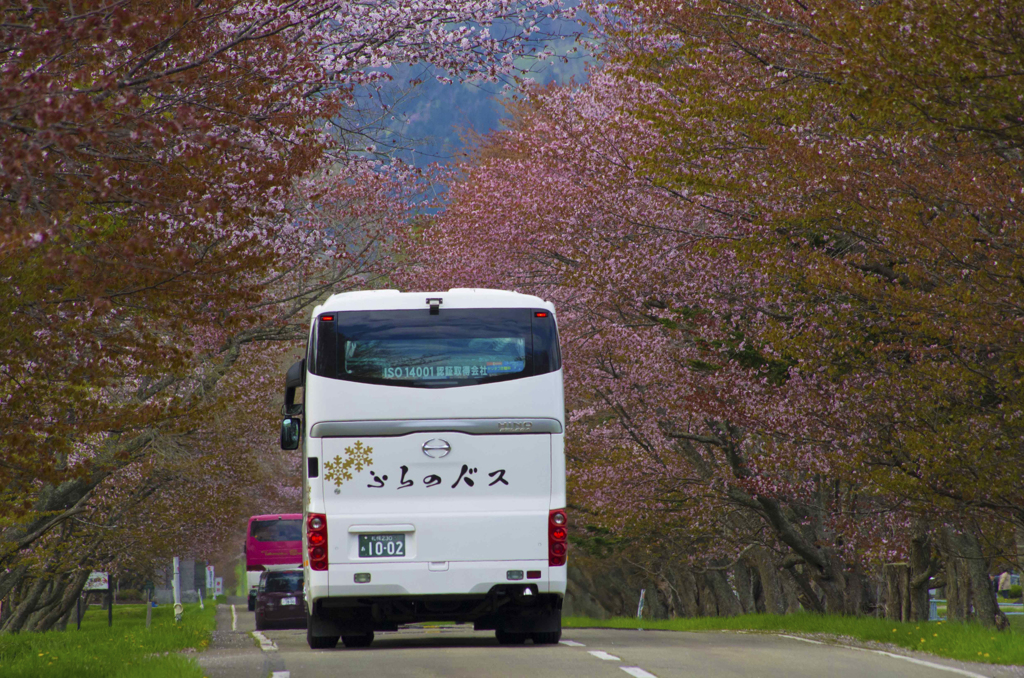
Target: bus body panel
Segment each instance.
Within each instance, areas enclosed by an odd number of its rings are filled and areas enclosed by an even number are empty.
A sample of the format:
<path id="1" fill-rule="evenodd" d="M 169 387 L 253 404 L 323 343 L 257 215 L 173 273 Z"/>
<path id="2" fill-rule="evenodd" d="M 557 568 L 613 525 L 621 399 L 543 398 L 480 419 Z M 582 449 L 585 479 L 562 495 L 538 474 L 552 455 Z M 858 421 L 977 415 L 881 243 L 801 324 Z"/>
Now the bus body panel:
<path id="1" fill-rule="evenodd" d="M 550 511 L 565 508 L 564 409 L 561 366 L 550 372 L 496 382 L 438 387 L 366 383 L 305 372 L 303 400 L 304 514 L 324 514 L 327 526 L 327 570 L 312 569 L 304 541 L 305 593 L 313 637 L 359 632 L 414 620 L 406 614 L 414 608 L 423 620 L 431 605 L 463 610 L 429 618 L 473 621 L 481 628 L 544 631 L 556 629 L 566 585 L 566 566 L 549 566 Z M 427 312 L 424 297 L 443 297 L 440 315 L 451 309 L 547 309 L 553 322 L 554 306 L 537 298 L 500 291 L 453 290 L 428 294 L 401 294 L 393 291 L 340 294 L 314 310 L 312 337 L 320 314 L 403 309 Z M 401 552 L 366 553 L 377 541 L 398 548 L 395 535 L 401 535 Z M 538 594 L 547 617 L 533 616 L 526 597 Z M 486 599 L 493 607 L 481 617 L 479 599 Z"/>
<path id="2" fill-rule="evenodd" d="M 267 569 L 284 569 L 298 565 L 302 560 L 302 514 L 267 514 L 254 516 L 249 519 L 246 534 L 246 564 L 247 570 L 258 568 L 257 572 Z M 272 526 L 276 528 L 285 525 L 286 532 L 266 536 L 260 535 L 261 528 Z"/>
<path id="3" fill-rule="evenodd" d="M 564 431 L 564 400 L 561 371 L 518 380 L 446 389 L 415 388 L 339 381 L 307 373 L 305 389 L 305 432 L 308 437 L 317 422 L 341 421 L 402 420 L 441 420 L 453 418 L 491 418 L 504 419 L 527 418 L 552 418 L 558 420 Z M 381 403 L 386 402 L 388 407 L 382 408 Z"/>
<path id="4" fill-rule="evenodd" d="M 301 566 L 303 558 L 302 531 L 302 514 L 265 514 L 250 517 L 247 525 L 245 550 L 247 587 L 250 592 L 258 585 L 261 574 L 266 570 L 295 568 Z M 275 536 L 288 537 L 293 536 L 297 538 L 269 541 L 262 539 L 261 528 L 273 524 L 277 525 L 282 521 L 287 521 L 288 531 L 295 534 L 280 534 Z"/>

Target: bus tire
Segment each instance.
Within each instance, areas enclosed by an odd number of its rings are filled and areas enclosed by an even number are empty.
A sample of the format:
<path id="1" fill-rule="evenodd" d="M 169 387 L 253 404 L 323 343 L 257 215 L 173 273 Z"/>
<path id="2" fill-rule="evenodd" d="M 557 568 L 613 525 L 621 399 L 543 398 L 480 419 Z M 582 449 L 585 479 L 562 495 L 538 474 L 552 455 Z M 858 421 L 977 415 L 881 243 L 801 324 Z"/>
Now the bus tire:
<path id="1" fill-rule="evenodd" d="M 374 639 L 374 633 L 370 631 L 364 634 L 354 635 L 342 635 L 341 639 L 345 646 L 349 648 L 360 648 L 369 647 L 372 643 Z"/>
<path id="2" fill-rule="evenodd" d="M 495 633 L 498 643 L 502 645 L 522 645 L 526 640 L 529 634 L 516 632 L 509 632 L 502 629 L 497 629 Z"/>
<path id="3" fill-rule="evenodd" d="M 339 640 L 339 635 L 314 635 L 314 628 L 316 625 L 316 620 L 309 612 L 307 607 L 306 614 L 307 643 L 310 649 L 331 649 L 336 647 Z"/>
<path id="4" fill-rule="evenodd" d="M 546 632 L 537 632 L 532 634 L 532 637 L 534 644 L 555 644 L 559 642 L 561 635 L 561 631 L 560 629 L 556 631 Z"/>
<path id="5" fill-rule="evenodd" d="M 307 626 L 307 643 L 310 649 L 331 649 L 336 647 L 339 640 L 338 636 L 313 636 L 311 629 Z"/>

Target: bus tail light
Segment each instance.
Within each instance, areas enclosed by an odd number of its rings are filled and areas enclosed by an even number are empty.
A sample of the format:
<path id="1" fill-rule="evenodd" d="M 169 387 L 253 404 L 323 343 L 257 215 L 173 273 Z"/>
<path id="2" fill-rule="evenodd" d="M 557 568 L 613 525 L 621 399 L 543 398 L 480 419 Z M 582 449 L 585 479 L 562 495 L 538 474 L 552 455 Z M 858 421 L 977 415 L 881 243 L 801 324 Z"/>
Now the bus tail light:
<path id="1" fill-rule="evenodd" d="M 309 514 L 307 518 L 307 544 L 310 567 L 314 570 L 323 571 L 328 570 L 328 547 L 326 515 L 322 514 Z"/>
<path id="2" fill-rule="evenodd" d="M 567 515 L 564 509 L 556 509 L 549 512 L 549 566 L 562 566 L 566 564 L 567 556 Z"/>

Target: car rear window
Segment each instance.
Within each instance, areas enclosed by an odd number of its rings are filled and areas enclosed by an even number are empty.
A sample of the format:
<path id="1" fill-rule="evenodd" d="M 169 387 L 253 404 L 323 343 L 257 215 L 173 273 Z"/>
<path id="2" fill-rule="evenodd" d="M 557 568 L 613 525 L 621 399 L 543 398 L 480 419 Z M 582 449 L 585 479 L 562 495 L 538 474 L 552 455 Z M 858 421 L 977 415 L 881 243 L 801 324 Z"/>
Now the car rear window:
<path id="1" fill-rule="evenodd" d="M 298 593 L 302 592 L 303 586 L 303 573 L 299 572 L 272 572 L 268 575 L 264 586 L 264 590 L 269 593 Z"/>
<path id="2" fill-rule="evenodd" d="M 560 370 L 561 362 L 554 320 L 550 311 L 539 309 L 443 309 L 433 315 L 425 309 L 396 311 L 358 311 L 321 314 L 315 323 L 310 343 L 309 364 L 311 373 L 338 380 L 411 387 L 440 388 L 472 385 L 534 376 Z"/>

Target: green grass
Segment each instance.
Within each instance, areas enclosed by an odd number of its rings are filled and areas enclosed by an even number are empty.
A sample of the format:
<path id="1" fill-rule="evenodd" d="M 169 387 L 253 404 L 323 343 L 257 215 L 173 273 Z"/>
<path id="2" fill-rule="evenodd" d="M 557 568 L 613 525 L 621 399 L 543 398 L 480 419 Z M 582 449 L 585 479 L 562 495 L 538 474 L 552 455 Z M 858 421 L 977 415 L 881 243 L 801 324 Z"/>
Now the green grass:
<path id="1" fill-rule="evenodd" d="M 205 649 L 215 626 L 215 605 L 208 603 L 203 611 L 198 604 L 187 604 L 181 622 L 176 625 L 171 605 L 162 605 L 153 609 L 151 629 L 145 629 L 145 605 L 114 605 L 113 627 L 108 628 L 107 612 L 93 607 L 82 621 L 81 631 L 71 622 L 66 631 L 53 631 L 45 633 L 24 633 L 0 636 L 0 674 L 6 678 L 172 678 L 202 678 L 205 674 L 194 660 L 177 652 L 186 648 Z"/>
<path id="2" fill-rule="evenodd" d="M 1024 634 L 1024 615 L 1018 614 L 1007 614 L 1007 619 L 1011 629 L 1021 634 Z M 1024 612 L 1024 605 L 1000 601 L 1000 609 L 1005 613 Z M 946 606 L 941 603 L 937 605 L 937 612 L 940 617 L 946 616 Z"/>
<path id="3" fill-rule="evenodd" d="M 235 588 L 234 595 L 237 596 L 244 597 L 248 595 L 247 579 L 245 565 L 243 560 L 236 561 L 235 570 Z"/>
<path id="4" fill-rule="evenodd" d="M 959 660 L 998 664 L 1024 664 L 1024 632 L 1019 625 L 1001 633 L 977 625 L 940 622 L 900 623 L 871 617 L 847 617 L 801 613 L 783 616 L 758 614 L 724 618 L 712 617 L 638 621 L 634 618 L 617 618 L 602 620 L 579 617 L 563 617 L 563 628 L 642 628 L 652 630 L 693 631 L 742 630 L 807 634 L 823 634 L 839 638 L 881 642 Z"/>

